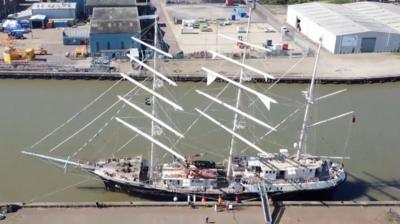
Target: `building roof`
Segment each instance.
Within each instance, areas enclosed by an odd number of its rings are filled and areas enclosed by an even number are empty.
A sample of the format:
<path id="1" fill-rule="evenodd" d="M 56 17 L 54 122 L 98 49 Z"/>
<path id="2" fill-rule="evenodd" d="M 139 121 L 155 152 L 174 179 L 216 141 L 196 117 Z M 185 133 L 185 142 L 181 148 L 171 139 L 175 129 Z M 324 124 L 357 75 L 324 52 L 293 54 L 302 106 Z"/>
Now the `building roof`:
<path id="1" fill-rule="evenodd" d="M 307 3 L 294 5 L 290 5 L 289 8 L 293 9 L 305 17 L 307 17 L 322 27 L 336 35 L 341 35 L 354 33 L 367 32 L 385 32 L 396 33 L 397 31 L 390 27 L 376 20 L 358 12 L 353 10 L 350 8 L 343 5 L 324 3 L 311 2 L 313 3 Z"/>
<path id="2" fill-rule="evenodd" d="M 370 17 L 384 24 L 389 26 L 394 29 L 400 32 L 400 5 L 391 4 L 387 3 L 371 2 L 355 2 L 357 3 L 353 3 L 345 4 L 345 6 L 359 13 Z"/>
<path id="3" fill-rule="evenodd" d="M 63 36 L 65 37 L 72 38 L 89 38 L 89 27 L 87 26 L 80 26 L 82 27 L 74 28 L 64 28 L 63 32 Z"/>
<path id="4" fill-rule="evenodd" d="M 136 6 L 136 0 L 86 0 L 86 5 L 89 6 Z"/>
<path id="5" fill-rule="evenodd" d="M 93 17 L 91 23 L 90 33 L 133 33 L 141 31 L 140 23 L 138 17 L 138 11 L 137 7 L 125 7 L 123 8 L 94 8 Z"/>
<path id="6" fill-rule="evenodd" d="M 46 15 L 42 15 L 38 14 L 39 15 L 34 15 L 30 17 L 31 22 L 33 20 L 37 20 L 44 21 L 46 19 Z"/>
<path id="7" fill-rule="evenodd" d="M 68 2 L 69 3 L 48 2 L 44 2 L 40 3 L 34 3 L 32 6 L 32 10 L 45 9 L 76 9 L 76 3 Z"/>

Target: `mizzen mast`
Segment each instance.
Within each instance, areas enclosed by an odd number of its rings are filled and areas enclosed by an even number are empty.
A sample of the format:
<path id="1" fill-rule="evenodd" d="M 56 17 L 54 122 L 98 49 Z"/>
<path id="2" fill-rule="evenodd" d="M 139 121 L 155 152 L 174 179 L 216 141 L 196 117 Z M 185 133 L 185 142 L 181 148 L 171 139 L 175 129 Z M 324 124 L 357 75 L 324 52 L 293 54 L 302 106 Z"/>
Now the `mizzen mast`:
<path id="1" fill-rule="evenodd" d="M 316 58 L 314 65 L 312 76 L 309 88 L 305 95 L 306 100 L 306 104 L 303 122 L 299 140 L 297 147 L 296 159 L 299 160 L 300 158 L 301 152 L 302 154 L 305 150 L 306 146 L 305 147 L 307 137 L 309 117 L 310 106 L 314 103 L 314 99 L 313 99 L 315 80 L 319 58 L 320 51 L 322 44 L 322 39 L 320 39 L 320 43 L 318 47 Z"/>

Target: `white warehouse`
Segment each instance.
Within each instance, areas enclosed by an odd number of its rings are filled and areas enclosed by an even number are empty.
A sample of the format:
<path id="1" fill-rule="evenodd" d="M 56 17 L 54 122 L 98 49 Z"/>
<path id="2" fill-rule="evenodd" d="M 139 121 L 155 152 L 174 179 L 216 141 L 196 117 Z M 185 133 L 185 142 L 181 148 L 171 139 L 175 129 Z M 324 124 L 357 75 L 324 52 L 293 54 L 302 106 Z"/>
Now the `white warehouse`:
<path id="1" fill-rule="evenodd" d="M 400 6 L 390 5 L 395 10 L 388 10 L 386 6 L 384 15 L 382 15 L 382 8 L 378 5 L 387 3 L 379 3 L 365 2 L 346 4 L 342 5 L 312 2 L 303 4 L 289 5 L 287 13 L 287 23 L 294 27 L 313 41 L 318 42 L 322 37 L 322 44 L 325 49 L 334 54 L 351 53 L 378 52 L 387 52 L 400 51 L 400 25 L 397 20 L 385 19 L 389 15 L 393 18 L 399 18 L 400 14 Z M 373 13 L 369 4 L 375 9 L 375 14 Z"/>

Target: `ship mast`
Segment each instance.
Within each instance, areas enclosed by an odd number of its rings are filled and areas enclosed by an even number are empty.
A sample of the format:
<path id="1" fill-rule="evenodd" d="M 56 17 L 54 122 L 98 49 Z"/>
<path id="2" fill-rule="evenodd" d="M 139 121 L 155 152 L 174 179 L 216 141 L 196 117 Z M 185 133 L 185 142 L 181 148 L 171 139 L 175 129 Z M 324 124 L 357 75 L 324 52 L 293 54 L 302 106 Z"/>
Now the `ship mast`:
<path id="1" fill-rule="evenodd" d="M 235 145 L 235 137 L 236 136 L 232 135 L 230 146 L 228 161 L 227 174 L 228 179 L 232 179 L 232 161 L 233 153 Z M 249 8 L 249 15 L 247 23 L 247 28 L 245 37 L 245 41 L 247 41 L 250 27 L 250 25 L 252 10 L 253 9 Z M 236 101 L 235 108 L 239 110 L 241 96 L 241 92 L 242 92 L 241 88 L 238 88 L 237 96 Z M 232 132 L 235 132 L 237 128 L 238 120 L 238 113 L 235 112 L 234 117 L 233 123 Z M 239 79 L 239 81 L 240 85 L 243 81 L 244 72 L 244 68 L 242 67 L 241 67 Z M 245 46 L 243 51 L 242 62 L 244 64 L 246 57 L 247 51 L 247 47 L 248 46 L 244 45 Z"/>
<path id="2" fill-rule="evenodd" d="M 151 99 L 152 108 L 150 114 L 141 109 L 137 106 L 126 100 L 120 99 L 130 106 L 143 114 L 151 119 L 151 131 L 150 135 L 146 135 L 146 138 L 151 141 L 150 152 L 150 160 L 149 171 L 148 176 L 150 180 L 153 178 L 154 168 L 154 159 L 155 145 L 161 146 L 159 145 L 153 136 L 157 135 L 156 129 L 156 125 L 160 125 L 167 129 L 171 131 L 179 137 L 183 137 L 183 135 L 173 129 L 164 123 L 160 120 L 156 118 L 156 98 L 170 105 L 176 110 L 183 110 L 183 108 L 175 103 L 169 100 L 156 92 L 156 89 L 160 87 L 164 81 L 174 86 L 177 86 L 177 84 L 164 75 L 157 71 L 156 70 L 157 52 L 167 57 L 171 58 L 173 56 L 157 48 L 158 36 L 158 23 L 157 19 L 158 17 L 156 14 L 154 24 L 154 46 L 148 44 L 135 37 L 132 37 L 133 40 L 153 50 L 153 68 L 145 64 L 141 61 L 133 57 L 130 57 L 131 61 L 134 61 L 140 65 L 153 73 L 153 77 L 152 88 L 148 88 L 130 77 L 123 74 L 121 74 L 124 78 L 143 89 L 152 94 Z M 136 129 L 132 129 L 131 126 L 126 126 L 134 131 L 138 131 Z"/>
<path id="3" fill-rule="evenodd" d="M 306 92 L 305 96 L 306 100 L 306 104 L 303 122 L 299 140 L 297 147 L 296 160 L 299 160 L 300 158 L 301 153 L 306 153 L 306 144 L 307 134 L 309 126 L 308 127 L 309 118 L 309 114 L 310 108 L 314 101 L 313 96 L 314 92 L 315 78 L 317 70 L 317 66 L 318 64 L 320 51 L 322 44 L 322 39 L 320 39 L 320 43 L 319 44 L 315 61 L 311 80 L 308 92 Z"/>
<path id="4" fill-rule="evenodd" d="M 154 150 L 155 146 L 153 142 L 151 142 L 150 151 L 150 160 L 149 179 L 152 180 L 154 169 L 153 171 L 154 161 Z M 157 15 L 155 18 L 154 25 L 154 47 L 157 48 L 157 32 L 158 24 L 157 17 L 158 19 Z M 156 100 L 154 95 L 153 94 L 151 102 L 152 106 L 152 111 L 151 113 L 154 118 L 155 115 L 156 104 L 155 100 Z M 153 119 L 151 122 L 151 137 L 154 137 L 155 131 L 155 124 Z M 156 70 L 156 61 L 157 51 L 152 51 L 154 52 L 153 57 L 153 69 Z M 155 91 L 156 89 L 156 77 L 155 73 L 153 73 L 153 77 L 152 90 Z"/>

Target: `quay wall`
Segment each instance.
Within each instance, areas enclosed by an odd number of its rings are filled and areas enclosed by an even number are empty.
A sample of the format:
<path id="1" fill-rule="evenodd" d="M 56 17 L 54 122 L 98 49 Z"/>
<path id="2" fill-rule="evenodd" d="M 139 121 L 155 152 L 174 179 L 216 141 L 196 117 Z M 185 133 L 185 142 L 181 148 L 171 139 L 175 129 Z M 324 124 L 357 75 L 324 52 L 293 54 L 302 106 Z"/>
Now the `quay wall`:
<path id="1" fill-rule="evenodd" d="M 120 73 L 110 72 L 55 72 L 33 71 L 0 71 L 0 79 L 48 79 L 71 80 L 117 80 L 121 78 Z M 396 82 L 400 81 L 400 74 L 395 74 L 391 75 L 364 76 L 344 77 L 323 77 L 317 79 L 319 83 L 324 84 L 368 84 L 375 83 Z M 200 75 L 187 75 L 181 74 L 177 75 L 171 74 L 167 76 L 176 81 L 183 82 L 206 82 L 206 76 Z M 279 83 L 310 83 L 310 77 L 295 76 L 285 76 L 279 80 Z M 131 76 L 137 80 L 143 80 L 148 76 L 141 74 Z M 251 81 L 256 82 L 265 82 L 264 77 L 253 77 Z M 267 82 L 272 82 L 275 80 L 267 80 Z"/>
<path id="2" fill-rule="evenodd" d="M 185 202 L 171 202 L 133 201 L 126 201 L 124 202 L 36 202 L 32 203 L 16 202 L 6 202 L 0 203 L 0 208 L 3 207 L 12 205 L 21 208 L 93 208 L 100 207 L 104 208 L 121 207 L 187 207 L 189 203 Z M 400 201 L 281 201 L 272 203 L 270 204 L 274 206 L 285 207 L 311 207 L 315 206 L 330 207 L 385 207 L 389 206 L 396 207 L 400 207 Z M 258 200 L 253 202 L 246 202 L 238 203 L 232 202 L 231 204 L 238 206 L 248 207 L 257 206 L 262 206 Z M 214 206 L 216 202 L 197 202 L 195 206 L 205 207 L 209 207 Z"/>

